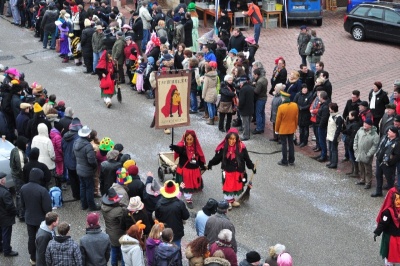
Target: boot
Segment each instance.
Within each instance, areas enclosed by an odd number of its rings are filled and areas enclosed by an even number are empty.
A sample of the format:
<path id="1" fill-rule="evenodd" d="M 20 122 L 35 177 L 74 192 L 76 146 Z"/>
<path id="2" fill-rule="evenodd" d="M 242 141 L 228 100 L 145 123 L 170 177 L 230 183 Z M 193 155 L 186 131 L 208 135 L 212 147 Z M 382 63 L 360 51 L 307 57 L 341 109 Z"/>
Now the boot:
<path id="1" fill-rule="evenodd" d="M 210 125 L 214 125 L 214 119 L 209 119 L 207 123 L 206 124 Z"/>
<path id="2" fill-rule="evenodd" d="M 350 175 L 348 176 L 353 177 L 358 177 L 359 175 L 359 166 L 357 162 L 354 162 L 354 173 L 353 173 Z"/>
<path id="3" fill-rule="evenodd" d="M 353 175 L 354 174 L 355 166 L 355 162 L 352 162 L 352 168 L 351 172 L 347 172 L 346 175 Z"/>
<path id="4" fill-rule="evenodd" d="M 210 115 L 206 114 L 201 118 L 205 119 L 209 119 L 209 116 Z"/>
<path id="5" fill-rule="evenodd" d="M 67 55 L 63 60 L 62 63 L 68 63 L 69 61 L 69 59 Z"/>

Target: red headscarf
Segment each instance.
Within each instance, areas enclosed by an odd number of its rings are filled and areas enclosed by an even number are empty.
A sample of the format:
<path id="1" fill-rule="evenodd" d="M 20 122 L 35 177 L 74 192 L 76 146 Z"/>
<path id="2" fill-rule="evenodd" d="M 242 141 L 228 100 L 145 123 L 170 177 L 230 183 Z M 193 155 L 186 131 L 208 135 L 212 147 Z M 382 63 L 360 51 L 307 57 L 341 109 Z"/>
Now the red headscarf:
<path id="1" fill-rule="evenodd" d="M 235 133 L 235 134 L 239 135 L 239 133 L 237 129 L 235 128 L 230 128 L 230 129 L 227 133 L 224 139 L 217 147 L 215 151 L 218 152 L 224 149 L 226 141 L 227 141 L 227 136 L 231 134 L 231 133 Z M 239 152 L 240 152 L 246 147 L 244 143 L 238 137 L 237 141 L 239 146 Z M 227 153 L 227 157 L 230 156 L 229 160 L 230 159 L 234 159 L 236 155 L 235 156 L 236 149 L 236 145 L 234 146 L 235 152 L 233 153 Z M 229 147 L 228 148 L 229 150 Z M 229 155 L 230 154 L 232 155 Z"/>
<path id="2" fill-rule="evenodd" d="M 104 69 L 112 73 L 113 71 L 113 62 L 108 59 L 107 52 L 108 51 L 104 50 L 100 58 L 96 67 L 96 68 L 100 69 Z"/>
<path id="3" fill-rule="evenodd" d="M 395 216 L 393 207 L 393 194 L 396 193 L 400 194 L 395 186 L 388 191 L 380 210 L 376 219 L 376 221 L 378 224 L 381 220 L 382 212 L 387 209 L 390 211 L 392 218 L 393 221 L 397 228 L 399 228 L 400 224 L 398 218 Z"/>
<path id="4" fill-rule="evenodd" d="M 206 162 L 205 157 L 200 144 L 194 130 L 186 130 L 182 137 L 181 142 L 180 140 L 177 144 L 177 146 L 186 148 L 186 154 L 188 155 L 188 159 L 190 160 L 189 155 L 192 151 L 194 145 L 194 151 L 197 160 L 199 160 L 205 164 Z M 186 136 L 187 136 L 189 135 L 193 136 L 194 140 L 194 144 L 193 146 L 186 146 L 185 144 Z M 176 160 L 179 156 L 180 155 L 175 152 L 174 153 L 174 159 Z"/>
<path id="5" fill-rule="evenodd" d="M 178 104 L 180 105 L 172 105 L 172 97 L 174 93 L 175 89 L 176 91 L 177 89 L 176 85 L 172 84 L 170 88 L 166 97 L 165 104 L 162 108 L 161 111 L 164 115 L 166 117 L 168 117 L 177 111 L 179 116 L 182 114 L 182 110 L 181 103 Z"/>

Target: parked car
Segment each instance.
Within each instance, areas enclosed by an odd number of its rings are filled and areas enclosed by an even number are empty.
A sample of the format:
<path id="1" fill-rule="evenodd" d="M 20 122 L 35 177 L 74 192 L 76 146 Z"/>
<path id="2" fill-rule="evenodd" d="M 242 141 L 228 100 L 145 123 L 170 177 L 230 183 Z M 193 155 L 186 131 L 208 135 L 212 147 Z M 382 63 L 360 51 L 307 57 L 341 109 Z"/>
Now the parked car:
<path id="1" fill-rule="evenodd" d="M 368 3 L 360 4 L 344 17 L 344 29 L 351 34 L 354 40 L 358 41 L 362 41 L 366 39 L 374 39 L 397 43 L 400 43 L 400 3 L 376 2 Z"/>
<path id="2" fill-rule="evenodd" d="M 354 9 L 354 8 L 360 4 L 365 3 L 371 2 L 375 2 L 375 0 L 348 0 L 347 9 L 347 13 L 351 13 L 349 12 Z"/>
<path id="3" fill-rule="evenodd" d="M 287 0 L 287 20 L 316 20 L 317 26 L 322 26 L 323 15 L 322 0 Z"/>
<path id="4" fill-rule="evenodd" d="M 14 183 L 10 172 L 10 155 L 11 151 L 14 147 L 14 145 L 8 141 L 0 139 L 0 167 L 1 171 L 7 174 L 6 179 L 6 187 L 9 188 L 14 186 Z"/>

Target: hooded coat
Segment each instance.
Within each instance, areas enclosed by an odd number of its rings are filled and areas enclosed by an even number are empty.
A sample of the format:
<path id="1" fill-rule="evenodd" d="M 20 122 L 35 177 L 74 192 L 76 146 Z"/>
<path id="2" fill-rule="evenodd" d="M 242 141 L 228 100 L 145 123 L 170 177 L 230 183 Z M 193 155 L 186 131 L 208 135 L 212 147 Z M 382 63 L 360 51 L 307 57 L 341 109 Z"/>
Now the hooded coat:
<path id="1" fill-rule="evenodd" d="M 233 224 L 228 218 L 225 214 L 219 213 L 215 213 L 217 214 L 212 215 L 207 221 L 205 229 L 204 236 L 206 236 L 208 240 L 210 245 L 216 241 L 218 240 L 218 235 L 222 229 L 229 229 L 232 233 L 232 237 L 231 244 L 234 251 L 237 252 L 237 245 L 235 237 L 235 228 Z"/>
<path id="2" fill-rule="evenodd" d="M 86 137 L 80 137 L 74 142 L 73 147 L 74 153 L 76 160 L 76 167 L 77 173 L 79 177 L 94 177 L 96 172 L 97 166 L 96 154 L 94 150 L 92 145 Z"/>
<path id="3" fill-rule="evenodd" d="M 25 136 L 27 126 L 30 119 L 30 114 L 25 112 L 24 110 L 21 110 L 16 119 L 16 127 L 18 134 L 18 136 Z"/>
<path id="4" fill-rule="evenodd" d="M 154 265 L 161 266 L 182 266 L 182 261 L 181 248 L 172 243 L 173 244 L 169 243 L 162 242 L 158 247 L 156 250 L 155 254 Z"/>
<path id="5" fill-rule="evenodd" d="M 111 247 L 110 242 L 109 236 L 105 233 L 99 228 L 86 228 L 86 234 L 80 240 L 80 247 L 83 264 L 85 266 L 106 266 L 110 258 Z"/>
<path id="6" fill-rule="evenodd" d="M 150 266 L 155 266 L 154 261 L 155 252 L 157 248 L 162 241 L 158 239 L 154 239 L 149 237 L 146 241 L 146 249 L 147 265 Z"/>
<path id="7" fill-rule="evenodd" d="M 74 142 L 79 138 L 78 133 L 77 131 L 69 131 L 64 134 L 62 141 L 62 148 L 64 155 L 64 163 L 67 168 L 68 169 L 72 170 L 76 170 L 76 160 L 75 155 L 73 149 Z"/>
<path id="8" fill-rule="evenodd" d="M 62 142 L 62 138 L 61 134 L 57 129 L 53 128 L 52 130 L 51 128 L 50 134 L 51 142 L 52 142 L 55 154 L 55 160 L 54 160 L 56 168 L 56 172 L 58 175 L 62 175 L 64 166 L 63 161 Z"/>
<path id="9" fill-rule="evenodd" d="M 41 28 L 45 29 L 43 30 L 51 33 L 56 31 L 56 27 L 55 22 L 58 18 L 58 10 L 56 9 L 52 10 L 46 10 L 46 11 L 41 22 Z"/>
<path id="10" fill-rule="evenodd" d="M 46 252 L 46 264 L 54 266 L 82 266 L 82 259 L 80 250 L 78 244 L 74 242 L 70 236 L 57 236 L 52 240 L 50 241 L 47 247 Z"/>
<path id="11" fill-rule="evenodd" d="M 99 176 L 100 182 L 100 190 L 102 195 L 104 195 L 113 184 L 116 180 L 117 174 L 116 176 L 116 171 L 123 166 L 121 164 L 119 161 L 112 159 L 113 160 L 108 160 L 101 163 L 100 178 Z"/>
<path id="12" fill-rule="evenodd" d="M 23 178 L 23 170 L 24 166 L 28 161 L 27 156 L 26 158 L 25 152 L 27 141 L 27 139 L 23 137 L 18 137 L 16 145 L 16 147 L 11 150 L 10 157 L 10 168 L 12 177 L 17 178 L 22 180 Z"/>
<path id="13" fill-rule="evenodd" d="M 106 232 L 109 236 L 110 238 L 110 242 L 112 247 L 120 247 L 119 238 L 125 234 L 125 231 L 122 230 L 120 225 L 123 215 L 123 210 L 121 206 L 117 205 L 107 205 L 103 203 L 101 207 L 102 214 L 104 219 L 106 228 Z"/>
<path id="14" fill-rule="evenodd" d="M 43 172 L 38 169 L 33 169 L 30 174 L 29 183 L 23 185 L 20 191 L 22 204 L 25 211 L 25 224 L 39 226 L 41 222 L 45 220 L 45 215 L 52 210 L 52 201 L 48 192 L 47 189 L 42 186 L 41 185 L 43 181 Z"/>
<path id="15" fill-rule="evenodd" d="M 374 126 L 368 131 L 366 131 L 362 126 L 356 133 L 353 146 L 356 162 L 368 163 L 372 163 L 373 157 L 373 156 L 377 150 L 379 143 L 379 136 L 375 127 Z"/>
<path id="16" fill-rule="evenodd" d="M 124 262 L 126 266 L 144 266 L 146 265 L 144 261 L 143 252 L 138 240 L 128 235 L 123 235 L 119 240 L 120 246 L 121 244 L 121 249 Z"/>
<path id="17" fill-rule="evenodd" d="M 47 227 L 45 220 L 44 222 L 43 220 L 36 235 L 35 243 L 36 247 L 36 265 L 46 265 L 46 260 L 45 255 L 48 244 L 53 238 L 56 235 L 54 231 L 49 229 L 48 225 Z"/>
<path id="18" fill-rule="evenodd" d="M 234 48 L 239 52 L 241 52 L 245 50 L 246 47 L 247 49 L 247 42 L 245 41 L 245 37 L 241 32 L 236 36 L 232 35 L 230 38 L 228 45 L 228 51 L 229 51 Z"/>
<path id="19" fill-rule="evenodd" d="M 16 223 L 15 222 L 15 216 L 17 215 L 17 211 L 15 206 L 14 203 L 12 195 L 8 189 L 4 186 L 0 184 L 0 200 L 1 198 L 0 207 L 0 227 L 6 227 L 11 226 Z"/>
<path id="20" fill-rule="evenodd" d="M 23 179 L 24 183 L 28 183 L 29 181 L 29 176 L 30 172 L 33 168 L 37 168 L 43 171 L 44 173 L 44 177 L 42 180 L 41 184 L 44 188 L 51 180 L 51 176 L 52 177 L 51 173 L 47 166 L 45 164 L 38 161 L 39 153 L 40 152 L 34 152 L 35 150 L 36 149 L 32 150 L 29 156 L 29 162 L 24 165 L 23 172 Z"/>
<path id="21" fill-rule="evenodd" d="M 209 257 L 204 260 L 204 265 L 211 266 L 230 266 L 230 262 L 227 260 L 223 258 L 215 257 Z"/>
<path id="22" fill-rule="evenodd" d="M 202 97 L 206 103 L 215 103 L 217 100 L 217 86 L 218 80 L 217 78 L 218 76 L 216 71 L 212 70 L 205 74 L 204 82 L 203 84 Z"/>
<path id="23" fill-rule="evenodd" d="M 55 161 L 56 157 L 52 141 L 49 137 L 48 129 L 46 125 L 44 123 L 40 123 L 37 127 L 38 131 L 38 135 L 33 138 L 32 141 L 31 147 L 37 147 L 40 151 L 39 157 L 38 161 L 44 163 L 50 170 L 55 169 Z"/>

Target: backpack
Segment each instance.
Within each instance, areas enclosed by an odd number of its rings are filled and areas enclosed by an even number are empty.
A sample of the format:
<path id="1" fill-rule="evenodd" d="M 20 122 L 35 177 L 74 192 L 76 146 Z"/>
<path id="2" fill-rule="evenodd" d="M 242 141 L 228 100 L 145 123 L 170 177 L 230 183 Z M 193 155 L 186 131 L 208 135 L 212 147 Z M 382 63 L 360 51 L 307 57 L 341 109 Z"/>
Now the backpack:
<path id="1" fill-rule="evenodd" d="M 52 201 L 52 208 L 55 209 L 62 207 L 63 203 L 62 191 L 59 187 L 55 186 L 56 187 L 52 187 L 49 191 L 50 196 Z"/>
<path id="2" fill-rule="evenodd" d="M 312 44 L 311 55 L 318 56 L 322 56 L 325 50 L 323 42 L 321 38 L 315 38 L 312 40 Z"/>

